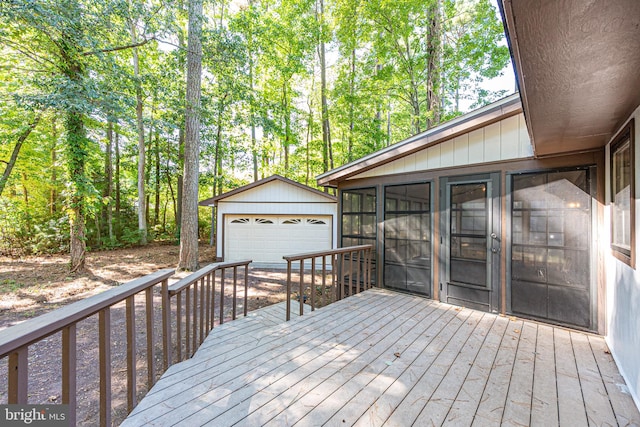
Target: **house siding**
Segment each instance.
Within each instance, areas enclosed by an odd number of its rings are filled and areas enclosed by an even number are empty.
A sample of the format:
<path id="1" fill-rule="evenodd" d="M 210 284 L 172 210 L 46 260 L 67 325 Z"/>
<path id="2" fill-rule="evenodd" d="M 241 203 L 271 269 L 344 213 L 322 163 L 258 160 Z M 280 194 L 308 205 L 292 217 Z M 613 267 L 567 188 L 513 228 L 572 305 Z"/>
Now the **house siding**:
<path id="1" fill-rule="evenodd" d="M 469 132 L 414 153 L 349 178 L 352 180 L 369 177 L 407 173 L 425 170 L 464 166 L 492 162 L 529 158 L 533 156 L 533 149 L 528 134 L 523 114 L 517 114 L 476 130 Z"/>
<path id="2" fill-rule="evenodd" d="M 638 407 L 640 407 L 640 317 L 640 273 L 635 269 L 617 259 L 607 249 L 607 331 L 606 340 L 631 393 Z M 637 190 L 640 186 L 640 175 L 637 171 L 640 164 L 640 150 L 638 146 L 640 139 L 640 126 L 635 126 L 635 184 L 636 192 L 635 227 L 640 226 L 640 200 L 637 194 Z M 610 143 L 606 151 L 606 177 L 607 205 L 605 211 L 606 218 L 605 223 L 610 225 L 610 166 L 609 159 Z M 604 233 L 602 245 L 608 248 L 610 241 L 610 228 L 606 228 Z M 640 107 L 628 119 L 635 118 L 636 123 L 640 123 Z M 638 255 L 638 244 L 640 239 L 636 238 L 635 249 Z"/>

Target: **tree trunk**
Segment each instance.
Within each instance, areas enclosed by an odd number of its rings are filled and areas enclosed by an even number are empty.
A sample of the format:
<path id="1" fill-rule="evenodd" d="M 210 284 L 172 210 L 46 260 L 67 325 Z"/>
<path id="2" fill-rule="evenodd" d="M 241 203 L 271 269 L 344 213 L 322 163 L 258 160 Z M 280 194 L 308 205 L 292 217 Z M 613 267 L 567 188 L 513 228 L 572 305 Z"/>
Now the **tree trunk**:
<path id="1" fill-rule="evenodd" d="M 50 199 L 50 214 L 52 218 L 57 211 L 57 200 L 58 196 L 57 191 L 58 180 L 57 173 L 57 144 L 58 136 L 56 123 L 58 118 L 54 116 L 52 123 L 52 135 L 51 152 L 50 150 L 51 158 L 51 176 Z"/>
<path id="2" fill-rule="evenodd" d="M 29 196 L 27 186 L 27 174 L 24 172 L 22 172 L 22 180 L 23 196 L 25 205 L 26 219 L 26 231 L 31 235 L 32 224 L 31 217 L 31 210 L 29 204 Z"/>
<path id="3" fill-rule="evenodd" d="M 39 113 L 35 120 L 26 127 L 19 136 L 17 141 L 14 147 L 9 161 L 0 179 L 0 196 L 1 196 L 7 181 L 14 167 L 18 157 L 20 151 L 23 144 L 28 137 L 37 125 L 40 119 L 41 115 Z"/>
<path id="4" fill-rule="evenodd" d="M 159 148 L 160 140 L 159 133 L 156 129 L 155 140 L 155 202 L 155 207 L 154 224 L 159 224 L 160 204 L 160 146 Z"/>
<path id="5" fill-rule="evenodd" d="M 65 127 L 67 134 L 67 143 L 66 147 L 69 176 L 71 187 L 69 198 L 70 236 L 70 272 L 83 272 L 85 265 L 86 250 L 85 227 L 85 216 L 86 204 L 85 200 L 86 182 L 85 168 L 87 144 L 82 114 L 73 110 L 66 112 Z M 79 80 L 79 70 L 72 76 Z"/>
<path id="6" fill-rule="evenodd" d="M 109 240 L 112 241 L 113 239 L 112 210 L 113 175 L 112 157 L 113 155 L 113 142 L 114 136 L 113 127 L 113 123 L 110 119 L 108 122 L 107 135 L 107 144 L 105 156 L 105 173 L 106 183 L 104 195 L 107 201 L 105 208 L 106 213 L 105 220 L 107 224 Z"/>
<path id="7" fill-rule="evenodd" d="M 180 240 L 180 256 L 178 268 L 193 271 L 198 268 L 198 180 L 200 129 L 200 99 L 201 95 L 202 47 L 201 43 L 202 29 L 202 0 L 189 0 L 189 19 L 188 49 L 187 60 L 187 75 L 185 125 L 184 172 L 183 207 Z"/>
<path id="8" fill-rule="evenodd" d="M 184 153 L 185 137 L 184 126 L 180 126 L 178 134 L 178 144 L 177 185 L 177 200 L 175 220 L 176 222 L 176 237 L 180 239 L 180 234 L 182 218 L 182 204 L 184 181 L 183 173 L 184 165 Z M 184 37 L 182 31 L 178 31 L 178 43 L 179 49 L 184 49 Z M 182 54 L 179 58 L 179 62 L 181 69 L 185 68 Z M 180 97 L 184 96 L 184 92 L 181 91 Z"/>
<path id="9" fill-rule="evenodd" d="M 253 168 L 253 176 L 254 182 L 258 180 L 258 160 L 255 118 L 255 108 L 254 85 L 254 69 L 253 46 L 253 27 L 248 31 L 247 48 L 249 71 L 249 109 L 251 132 L 251 145 Z M 253 0 L 249 0 L 249 7 L 253 9 Z"/>
<path id="10" fill-rule="evenodd" d="M 428 63 L 427 68 L 427 128 L 431 128 L 440 122 L 440 101 L 439 96 L 440 74 L 441 31 L 440 26 L 440 0 L 433 0 L 431 4 L 428 8 L 429 21 L 428 21 L 427 44 Z"/>
<path id="11" fill-rule="evenodd" d="M 320 33 L 319 50 L 319 54 L 321 74 L 321 105 L 322 127 L 323 149 L 323 154 L 326 150 L 327 155 L 331 160 L 331 168 L 333 168 L 331 140 L 330 126 L 327 101 L 326 64 L 326 60 L 324 36 L 324 4 L 323 0 L 319 0 L 319 21 L 321 28 Z M 324 163 L 324 172 L 328 171 L 326 160 Z"/>
<path id="12" fill-rule="evenodd" d="M 145 161 L 146 157 L 145 148 L 145 141 L 143 117 L 143 111 L 142 88 L 140 79 L 139 60 L 137 47 L 132 48 L 135 87 L 136 93 L 136 114 L 138 141 L 138 173 L 137 177 L 138 195 L 138 227 L 140 235 L 140 244 L 144 245 L 147 244 L 146 200 L 145 191 Z M 129 23 L 132 44 L 138 43 L 134 21 L 130 19 Z"/>
<path id="13" fill-rule="evenodd" d="M 121 195 L 120 172 L 120 159 L 119 138 L 119 134 L 116 129 L 115 134 L 114 144 L 115 152 L 115 211 L 116 227 L 115 234 L 117 240 L 121 237 Z"/>
<path id="14" fill-rule="evenodd" d="M 285 80 L 283 83 L 283 101 L 282 99 L 285 127 L 285 136 L 283 144 L 284 154 L 284 169 L 285 177 L 288 177 L 289 167 L 289 149 L 291 134 L 291 120 L 289 103 L 289 99 L 288 82 L 285 76 Z"/>
<path id="15" fill-rule="evenodd" d="M 353 142 L 355 122 L 354 112 L 355 110 L 354 100 L 355 92 L 355 85 L 356 63 L 356 49 L 354 48 L 351 52 L 351 66 L 349 82 L 349 92 L 350 96 L 349 107 L 349 125 L 348 148 L 348 154 L 347 158 L 349 162 L 353 161 Z"/>

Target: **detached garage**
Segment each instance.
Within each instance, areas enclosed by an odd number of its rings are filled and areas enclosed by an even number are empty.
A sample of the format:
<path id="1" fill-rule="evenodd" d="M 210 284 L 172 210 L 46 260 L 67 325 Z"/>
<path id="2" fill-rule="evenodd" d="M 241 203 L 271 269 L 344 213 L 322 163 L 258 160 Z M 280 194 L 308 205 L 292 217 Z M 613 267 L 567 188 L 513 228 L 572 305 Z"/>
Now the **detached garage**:
<path id="1" fill-rule="evenodd" d="M 200 202 L 201 206 L 216 207 L 216 258 L 226 261 L 252 259 L 254 263 L 271 264 L 284 264 L 283 256 L 297 253 L 330 249 L 336 247 L 337 201 L 335 197 L 278 175 L 274 175 L 267 178 Z"/>

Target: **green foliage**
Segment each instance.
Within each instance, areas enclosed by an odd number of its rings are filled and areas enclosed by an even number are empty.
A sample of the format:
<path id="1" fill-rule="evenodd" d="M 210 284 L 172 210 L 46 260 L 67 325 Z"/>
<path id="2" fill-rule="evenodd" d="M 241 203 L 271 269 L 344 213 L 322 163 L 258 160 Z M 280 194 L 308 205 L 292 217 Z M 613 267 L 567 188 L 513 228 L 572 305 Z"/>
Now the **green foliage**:
<path id="1" fill-rule="evenodd" d="M 203 47 L 200 188 L 201 200 L 252 181 L 254 162 L 260 178 L 278 173 L 315 187 L 314 177 L 325 170 L 320 91 L 319 45 L 322 40 L 327 47 L 327 99 L 333 168 L 413 135 L 439 115 L 441 122 L 459 115 L 462 100 L 477 108 L 506 94 L 480 89 L 480 81 L 501 74 L 510 57 L 492 0 L 323 0 L 324 15 L 320 16 L 320 0 L 248 0 L 230 8 L 227 1 L 205 4 Z M 0 3 L 0 160 L 8 161 L 18 137 L 39 114 L 42 118 L 25 142 L 0 199 L 0 252 L 13 254 L 67 251 L 70 243 L 70 223 L 82 218 L 86 224 L 86 235 L 80 239 L 91 249 L 136 245 L 140 238 L 137 221 L 137 148 L 136 105 L 137 87 L 142 91 L 146 153 L 145 191 L 148 196 L 149 239 L 172 240 L 177 236 L 178 177 L 182 172 L 180 137 L 184 127 L 186 55 L 186 2 L 53 0 L 49 1 L 12 0 Z M 426 42 L 434 7 L 439 11 L 440 60 L 436 85 L 441 105 L 427 109 L 428 64 L 432 54 Z M 210 208 L 200 209 L 200 238 L 208 241 L 211 224 Z M 134 77 L 131 46 L 135 45 L 140 59 L 139 78 Z"/>

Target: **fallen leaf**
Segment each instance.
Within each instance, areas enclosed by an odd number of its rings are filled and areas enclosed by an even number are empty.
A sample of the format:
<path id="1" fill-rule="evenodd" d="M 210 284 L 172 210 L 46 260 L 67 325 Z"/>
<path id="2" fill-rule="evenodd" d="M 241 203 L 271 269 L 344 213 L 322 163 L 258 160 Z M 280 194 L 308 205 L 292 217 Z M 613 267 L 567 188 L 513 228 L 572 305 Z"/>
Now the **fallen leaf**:
<path id="1" fill-rule="evenodd" d="M 395 352 L 394 355 L 395 357 L 399 358 L 400 357 L 400 353 L 399 352 Z"/>
<path id="2" fill-rule="evenodd" d="M 604 353 L 607 354 L 611 354 L 610 350 L 606 349 L 605 351 L 604 349 Z"/>
<path id="3" fill-rule="evenodd" d="M 520 333 L 520 330 L 518 329 L 514 329 L 515 334 L 516 333 Z"/>

